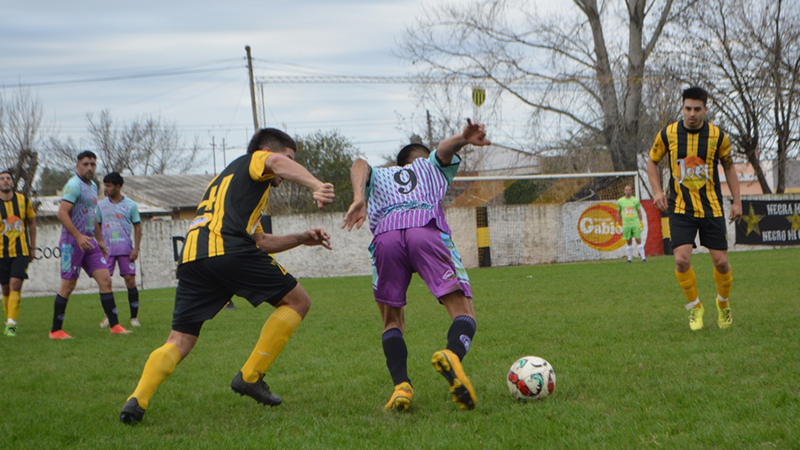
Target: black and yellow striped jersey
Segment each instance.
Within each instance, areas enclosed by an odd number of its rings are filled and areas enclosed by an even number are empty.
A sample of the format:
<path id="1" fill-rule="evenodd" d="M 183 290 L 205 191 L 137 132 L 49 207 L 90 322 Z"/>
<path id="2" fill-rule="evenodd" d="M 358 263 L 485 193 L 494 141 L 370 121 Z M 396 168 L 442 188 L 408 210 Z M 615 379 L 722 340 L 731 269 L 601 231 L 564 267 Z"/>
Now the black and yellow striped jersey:
<path id="1" fill-rule="evenodd" d="M 251 154 L 241 156 L 228 165 L 208 186 L 187 234 L 180 264 L 197 260 L 219 256 L 250 252 L 257 248 L 252 235 L 256 230 L 266 204 L 269 192 L 270 180 L 276 175 L 265 172 L 265 160 L 274 153 L 263 151 L 258 151 Z"/>
<path id="2" fill-rule="evenodd" d="M 663 159 L 665 155 L 669 156 L 671 181 L 668 198 L 670 212 L 698 217 L 722 217 L 724 214 L 718 170 L 718 163 L 722 163 L 724 167 L 729 167 L 732 163 L 730 142 L 726 133 L 714 125 L 707 122 L 698 130 L 687 130 L 681 120 L 667 126 L 658 134 L 650 152 L 650 158 L 657 163 Z"/>
<path id="3" fill-rule="evenodd" d="M 14 258 L 20 256 L 30 256 L 30 245 L 26 226 L 27 221 L 34 218 L 35 214 L 30 200 L 21 193 L 14 192 L 14 196 L 9 201 L 2 201 L 3 205 L 0 209 L 0 233 L 3 237 L 0 240 L 0 257 L 5 258 Z"/>

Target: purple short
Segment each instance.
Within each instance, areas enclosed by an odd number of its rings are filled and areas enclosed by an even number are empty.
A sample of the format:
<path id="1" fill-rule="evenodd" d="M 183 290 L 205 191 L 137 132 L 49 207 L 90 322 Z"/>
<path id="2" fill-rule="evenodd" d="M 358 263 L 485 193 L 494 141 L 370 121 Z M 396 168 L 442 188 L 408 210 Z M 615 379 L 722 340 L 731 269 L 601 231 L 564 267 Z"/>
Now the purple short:
<path id="1" fill-rule="evenodd" d="M 81 267 L 90 276 L 95 270 L 104 269 L 108 269 L 105 257 L 104 258 L 100 249 L 97 245 L 96 241 L 92 240 L 94 247 L 92 250 L 85 252 L 78 246 L 76 242 L 60 242 L 61 258 L 61 279 L 74 280 L 79 277 Z"/>
<path id="2" fill-rule="evenodd" d="M 413 273 L 418 273 L 435 297 L 439 298 L 456 291 L 462 291 L 466 297 L 472 298 L 468 276 L 461 262 L 461 258 L 450 237 L 437 228 L 433 222 L 424 227 L 390 231 L 377 235 L 370 246 L 373 268 L 373 289 L 376 302 L 395 307 L 406 306 L 406 292 Z"/>
<path id="3" fill-rule="evenodd" d="M 111 276 L 113 276 L 116 263 L 118 263 L 119 267 L 119 272 L 120 276 L 132 275 L 136 275 L 136 270 L 135 263 L 130 261 L 129 255 L 117 255 L 113 256 L 108 256 L 108 268 Z"/>

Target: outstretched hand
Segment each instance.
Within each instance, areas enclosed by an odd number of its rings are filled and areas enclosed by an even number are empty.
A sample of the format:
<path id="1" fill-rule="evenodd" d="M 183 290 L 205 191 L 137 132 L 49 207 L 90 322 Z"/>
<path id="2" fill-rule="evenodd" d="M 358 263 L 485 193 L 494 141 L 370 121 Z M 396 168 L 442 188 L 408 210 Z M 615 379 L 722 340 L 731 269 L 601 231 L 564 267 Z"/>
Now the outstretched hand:
<path id="1" fill-rule="evenodd" d="M 303 245 L 312 246 L 321 246 L 329 250 L 333 249 L 330 242 L 330 234 L 323 229 L 319 228 L 313 228 L 305 231 L 302 235 L 301 240 Z"/>
<path id="2" fill-rule="evenodd" d="M 491 141 L 486 138 L 485 125 L 477 122 L 472 123 L 471 119 L 467 118 L 467 124 L 463 130 L 462 135 L 467 142 L 476 146 L 481 146 L 490 145 Z"/>
<path id="3" fill-rule="evenodd" d="M 353 202 L 349 208 L 345 216 L 341 228 L 347 227 L 347 231 L 351 231 L 354 225 L 358 229 L 360 229 L 367 216 L 367 206 L 365 201 L 362 200 Z"/>
<path id="4" fill-rule="evenodd" d="M 313 191 L 312 197 L 316 202 L 318 208 L 321 209 L 326 205 L 328 205 L 332 203 L 335 197 L 334 190 L 334 186 L 330 183 L 324 183 Z"/>

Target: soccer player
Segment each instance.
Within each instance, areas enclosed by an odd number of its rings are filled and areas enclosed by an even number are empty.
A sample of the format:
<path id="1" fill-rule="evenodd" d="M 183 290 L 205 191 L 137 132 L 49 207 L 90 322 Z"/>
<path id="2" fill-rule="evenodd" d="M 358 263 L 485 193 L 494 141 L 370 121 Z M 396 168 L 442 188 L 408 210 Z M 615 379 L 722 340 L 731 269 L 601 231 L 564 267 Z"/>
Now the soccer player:
<path id="1" fill-rule="evenodd" d="M 136 283 L 136 268 L 135 263 L 139 253 L 142 234 L 138 205 L 131 199 L 122 195 L 121 190 L 124 183 L 123 177 L 118 172 L 112 172 L 104 177 L 103 181 L 106 198 L 98 202 L 97 213 L 97 221 L 101 228 L 104 240 L 108 249 L 108 256 L 107 260 L 110 277 L 114 274 L 115 266 L 119 265 L 119 273 L 124 280 L 128 293 L 128 299 L 130 307 L 130 322 L 133 327 L 139 327 L 138 313 L 139 307 L 139 295 Z M 109 326 L 108 317 L 104 317 L 100 325 L 103 329 Z"/>
<path id="2" fill-rule="evenodd" d="M 111 280 L 106 261 L 107 251 L 100 229 L 96 221 L 97 193 L 97 185 L 93 180 L 97 166 L 95 153 L 86 150 L 78 155 L 76 168 L 77 172 L 64 186 L 57 216 L 62 225 L 61 236 L 59 243 L 61 254 L 61 283 L 54 302 L 53 324 L 49 335 L 50 339 L 59 340 L 72 338 L 62 328 L 68 300 L 76 285 L 82 269 L 98 283 L 101 305 L 109 319 L 111 334 L 130 334 L 118 321 Z"/>
<path id="3" fill-rule="evenodd" d="M 13 178 L 8 170 L 0 171 L 0 199 L 4 203 L 0 209 L 0 219 L 2 219 L 0 245 L 0 285 L 2 285 L 2 296 L 4 315 L 6 319 L 4 334 L 11 337 L 17 336 L 17 322 L 20 310 L 21 290 L 24 279 L 28 278 L 27 272 L 28 264 L 35 258 L 36 238 L 36 231 L 35 214 L 30 200 L 22 194 L 15 192 Z"/>
<path id="4" fill-rule="evenodd" d="M 624 196 L 617 201 L 617 210 L 616 221 L 621 224 L 623 237 L 627 242 L 627 262 L 632 263 L 633 248 L 632 244 L 634 239 L 636 240 L 637 248 L 642 261 L 646 263 L 646 258 L 643 244 L 641 240 L 641 233 L 643 226 L 640 201 L 633 194 L 633 190 L 631 185 L 624 186 Z"/>
<path id="5" fill-rule="evenodd" d="M 341 227 L 359 228 L 367 217 L 374 237 L 370 247 L 373 265 L 373 291 L 383 322 L 382 344 L 387 366 L 394 384 L 394 391 L 385 409 L 405 410 L 410 407 L 414 392 L 407 370 L 407 349 L 404 337 L 406 294 L 413 272 L 417 272 L 426 283 L 431 292 L 447 310 L 452 320 L 447 336 L 447 347 L 432 355 L 432 365 L 448 382 L 453 399 L 462 409 L 473 409 L 477 405 L 475 392 L 461 365 L 476 331 L 476 325 L 469 279 L 450 235 L 441 202 L 458 168 L 461 158 L 455 153 L 468 144 L 481 146 L 490 144 L 483 125 L 468 120 L 462 132 L 440 142 L 436 151 L 432 152 L 422 144 L 409 144 L 397 154 L 397 167 L 372 168 L 362 159 L 356 160 L 351 170 L 354 198 Z"/>
<path id="6" fill-rule="evenodd" d="M 208 186 L 188 231 L 177 273 L 178 280 L 171 332 L 165 344 L 151 353 L 138 384 L 121 411 L 120 421 L 129 425 L 141 421 L 156 389 L 188 355 L 197 342 L 203 323 L 216 315 L 234 295 L 242 296 L 254 306 L 267 302 L 276 308 L 263 325 L 260 337 L 249 358 L 231 382 L 232 391 L 247 396 L 264 405 L 278 406 L 282 400 L 269 389 L 263 377 L 309 310 L 311 301 L 308 295 L 295 279 L 267 254 L 285 250 L 301 245 L 321 245 L 330 249 L 329 236 L 324 230 L 314 229 L 298 234 L 280 237 L 258 232 L 259 221 L 267 200 L 270 186 L 276 187 L 286 179 L 310 188 L 318 207 L 333 203 L 334 189 L 330 183 L 323 183 L 294 161 L 297 148 L 295 141 L 281 130 L 266 128 L 255 133 L 248 146 L 247 153 L 230 163 Z"/>
<path id="7" fill-rule="evenodd" d="M 730 221 L 741 219 L 742 209 L 738 179 L 732 161 L 730 142 L 726 133 L 706 120 L 708 93 L 700 87 L 690 87 L 682 92 L 682 110 L 683 120 L 671 124 L 660 131 L 655 140 L 647 162 L 648 174 L 654 196 L 654 205 L 669 214 L 671 241 L 676 263 L 676 277 L 688 301 L 686 308 L 690 311 L 689 322 L 691 330 L 700 330 L 703 326 L 704 308 L 698 296 L 696 276 L 691 264 L 691 256 L 699 230 L 700 244 L 708 248 L 713 263 L 717 294 L 716 302 L 718 315 L 717 325 L 721 328 L 729 328 L 733 322 L 729 299 L 733 277 L 727 254 L 727 234 L 718 169 L 721 162 L 733 200 L 729 216 Z M 661 175 L 656 164 L 668 156 L 671 178 L 669 198 L 662 192 Z"/>

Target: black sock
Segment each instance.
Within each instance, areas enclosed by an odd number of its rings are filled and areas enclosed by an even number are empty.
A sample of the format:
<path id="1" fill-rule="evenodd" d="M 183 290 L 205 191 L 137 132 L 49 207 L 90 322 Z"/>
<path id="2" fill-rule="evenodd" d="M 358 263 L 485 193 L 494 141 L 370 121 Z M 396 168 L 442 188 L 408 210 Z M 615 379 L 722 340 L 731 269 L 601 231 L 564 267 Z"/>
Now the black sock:
<path id="1" fill-rule="evenodd" d="M 403 337 L 403 333 L 397 328 L 392 328 L 383 333 L 382 338 L 382 343 L 388 369 L 393 381 L 395 385 L 405 382 L 410 382 L 407 372 L 407 361 L 408 351 Z"/>
<path id="2" fill-rule="evenodd" d="M 62 329 L 68 298 L 65 298 L 57 294 L 55 298 L 54 305 L 54 311 L 53 322 L 51 330 L 53 332 L 57 331 Z"/>
<path id="3" fill-rule="evenodd" d="M 469 349 L 476 330 L 476 325 L 475 321 L 472 317 L 465 315 L 461 315 L 454 319 L 448 332 L 448 339 L 447 348 L 457 355 L 462 362 Z"/>
<path id="4" fill-rule="evenodd" d="M 118 323 L 117 309 L 115 303 L 113 292 L 107 293 L 100 293 L 100 298 L 102 307 L 109 321 L 109 326 L 112 327 L 116 326 L 119 322 Z"/>
<path id="5" fill-rule="evenodd" d="M 131 318 L 135 318 L 138 317 L 139 303 L 139 296 L 138 289 L 139 288 L 136 287 L 128 289 L 128 299 L 130 306 Z"/>

